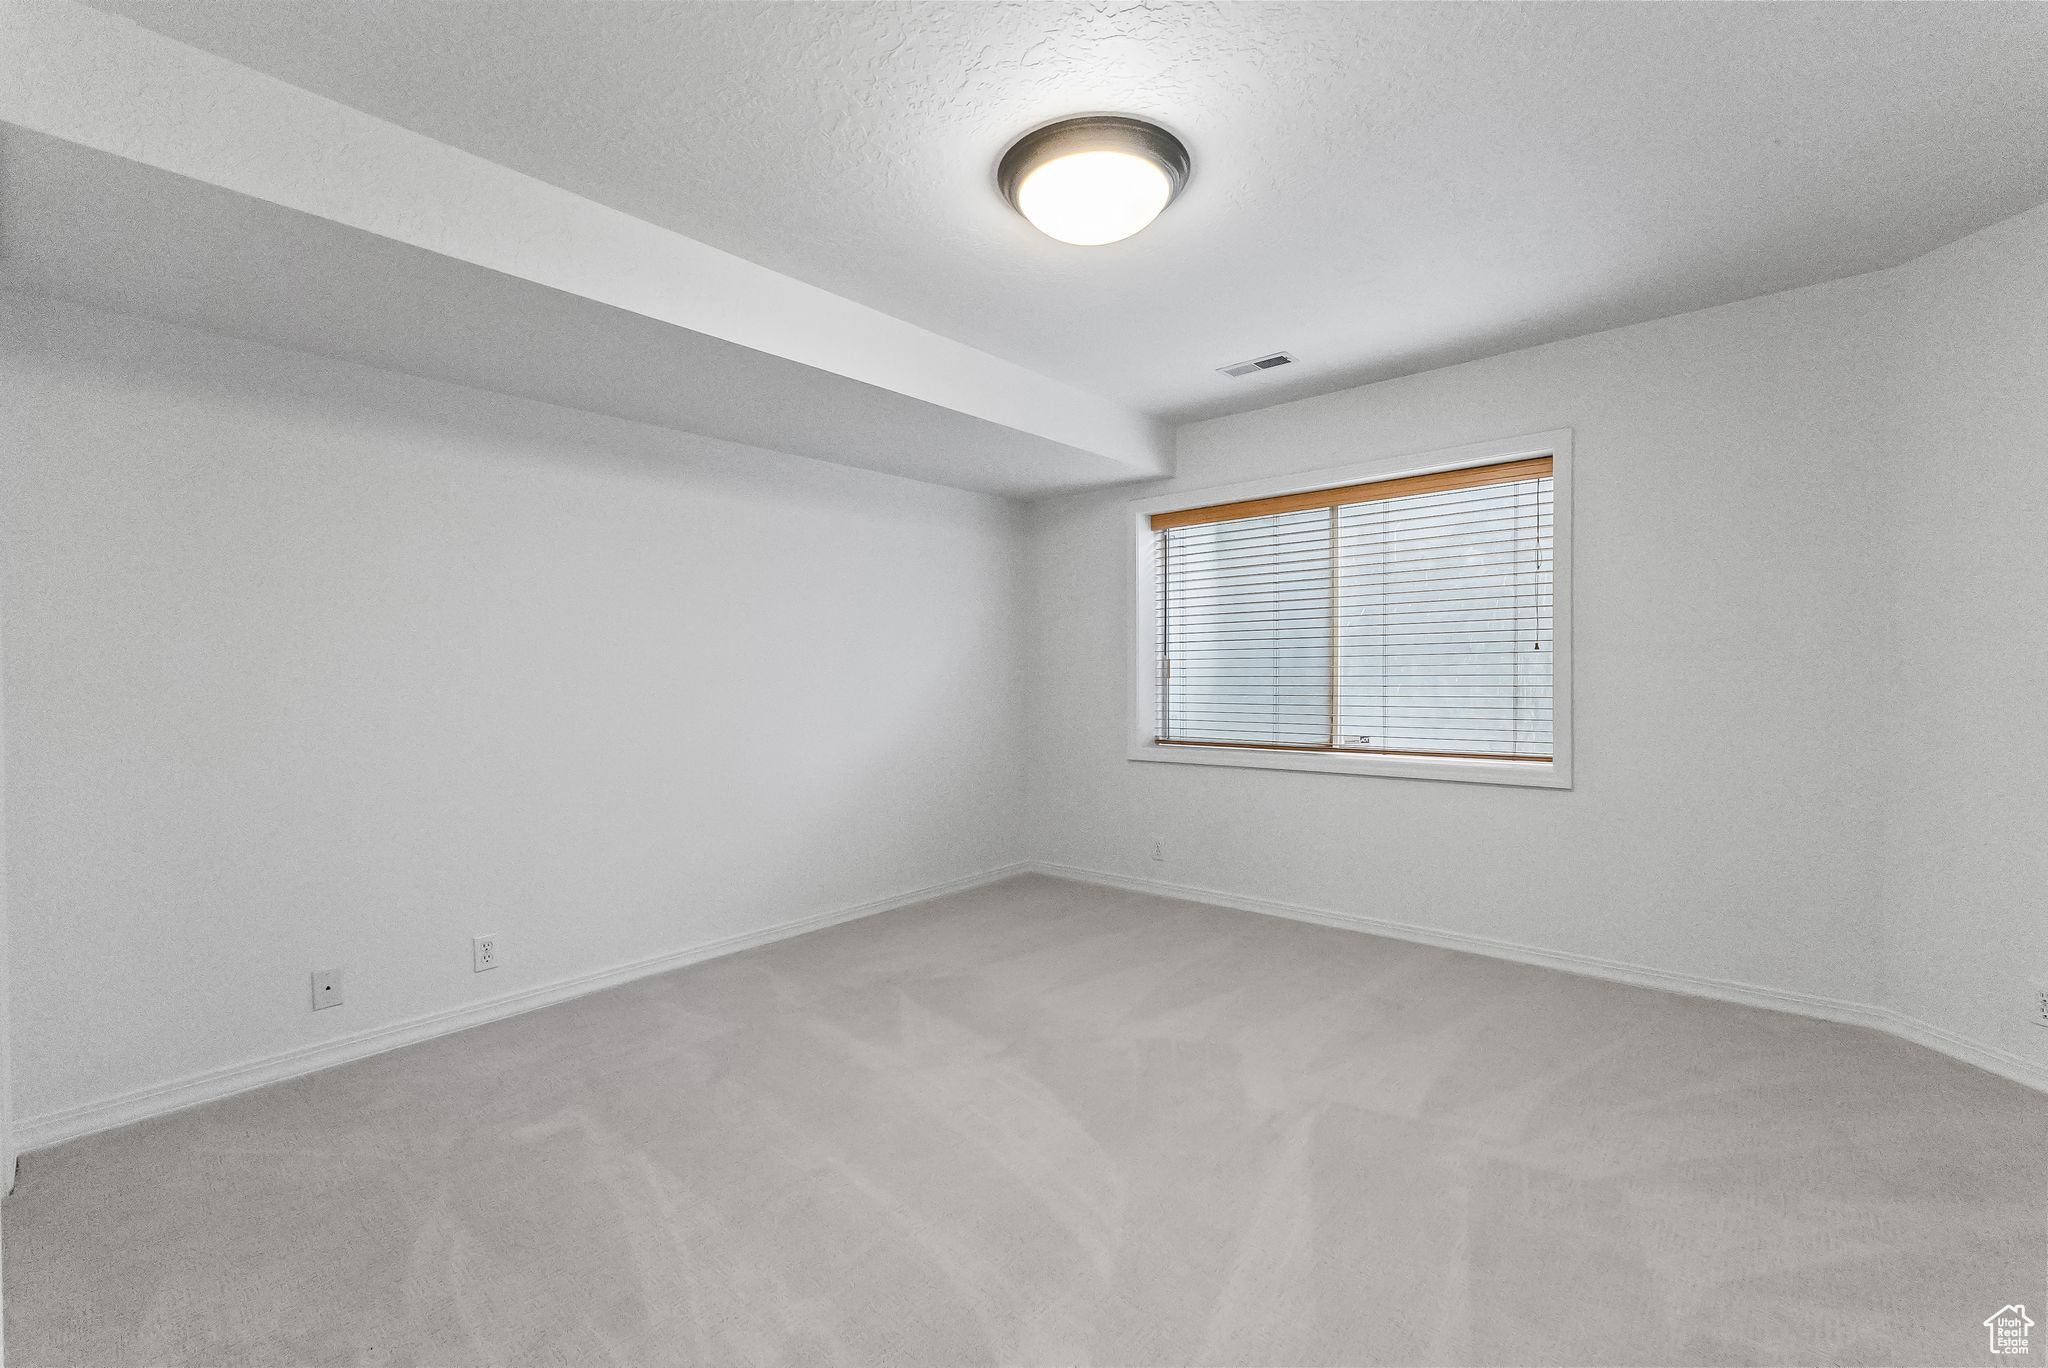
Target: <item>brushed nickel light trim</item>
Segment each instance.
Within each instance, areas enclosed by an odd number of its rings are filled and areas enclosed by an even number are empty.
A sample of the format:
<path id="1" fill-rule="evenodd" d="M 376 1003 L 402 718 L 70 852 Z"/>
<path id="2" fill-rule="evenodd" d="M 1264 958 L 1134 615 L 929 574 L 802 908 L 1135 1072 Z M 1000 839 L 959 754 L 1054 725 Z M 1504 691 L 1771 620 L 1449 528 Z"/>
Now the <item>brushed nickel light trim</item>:
<path id="1" fill-rule="evenodd" d="M 1189 178 L 1192 161 L 1183 142 L 1155 123 L 1127 116 L 1099 114 L 1068 118 L 1040 127 L 1020 137 L 1004 154 L 997 165 L 997 187 L 1011 207 L 1050 236 L 1060 236 L 1027 211 L 1023 190 L 1033 173 L 1064 159 L 1087 153 L 1116 153 L 1153 167 L 1165 181 L 1165 196 L 1155 211 L 1114 237 L 1087 239 L 1059 238 L 1089 246 L 1120 240 L 1141 231 L 1181 193 Z"/>

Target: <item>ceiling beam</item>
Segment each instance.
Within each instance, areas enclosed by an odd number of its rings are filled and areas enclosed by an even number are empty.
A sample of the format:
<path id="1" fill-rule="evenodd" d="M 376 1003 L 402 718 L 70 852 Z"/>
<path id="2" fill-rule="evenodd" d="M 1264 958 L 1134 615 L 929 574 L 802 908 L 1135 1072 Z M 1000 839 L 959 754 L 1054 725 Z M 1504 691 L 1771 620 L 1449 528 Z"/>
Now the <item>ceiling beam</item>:
<path id="1" fill-rule="evenodd" d="M 789 363 L 1005 430 L 1005 460 L 1029 462 L 1029 440 L 1045 444 L 1049 464 L 1071 469 L 1076 452 L 1093 458 L 1088 484 L 1148 478 L 1169 469 L 1170 435 L 1163 424 L 1135 410 L 195 48 L 70 0 L 14 0 L 0 8 L 0 121 L 474 267 L 482 268 L 773 358 L 786 384 Z M 1019 491 L 1075 482 L 1035 480 L 1022 470 Z"/>

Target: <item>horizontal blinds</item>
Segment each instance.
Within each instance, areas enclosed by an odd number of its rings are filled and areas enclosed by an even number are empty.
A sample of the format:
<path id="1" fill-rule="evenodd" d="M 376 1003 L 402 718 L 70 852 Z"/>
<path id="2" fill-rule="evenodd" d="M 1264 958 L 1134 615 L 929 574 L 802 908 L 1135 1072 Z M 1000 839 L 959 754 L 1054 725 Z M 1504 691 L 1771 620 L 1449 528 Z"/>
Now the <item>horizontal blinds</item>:
<path id="1" fill-rule="evenodd" d="M 1299 495 L 1189 510 L 1155 519 L 1161 651 L 1157 739 L 1163 743 L 1541 760 L 1551 754 L 1553 482 L 1548 457 L 1500 465 Z"/>

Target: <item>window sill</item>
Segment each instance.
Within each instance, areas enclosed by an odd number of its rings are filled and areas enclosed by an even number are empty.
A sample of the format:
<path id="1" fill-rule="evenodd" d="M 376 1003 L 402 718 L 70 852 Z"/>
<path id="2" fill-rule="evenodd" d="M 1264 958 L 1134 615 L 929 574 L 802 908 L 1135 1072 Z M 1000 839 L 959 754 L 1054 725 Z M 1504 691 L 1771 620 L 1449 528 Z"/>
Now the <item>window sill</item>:
<path id="1" fill-rule="evenodd" d="M 1272 769 L 1561 789 L 1573 787 L 1567 761 L 1538 762 L 1396 756 L 1306 751 L 1268 750 L 1162 745 L 1150 741 L 1134 742 L 1127 751 L 1130 760 L 1223 767 Z"/>

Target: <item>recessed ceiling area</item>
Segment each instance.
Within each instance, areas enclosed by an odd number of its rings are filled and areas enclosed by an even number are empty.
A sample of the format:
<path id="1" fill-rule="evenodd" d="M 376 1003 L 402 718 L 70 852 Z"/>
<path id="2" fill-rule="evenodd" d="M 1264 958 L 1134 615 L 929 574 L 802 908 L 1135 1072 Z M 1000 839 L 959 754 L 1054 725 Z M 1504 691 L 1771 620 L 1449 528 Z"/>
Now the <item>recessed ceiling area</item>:
<path id="1" fill-rule="evenodd" d="M 1199 418 L 1896 264 L 2048 197 L 2048 7 L 2033 5 L 947 5 L 628 5 L 234 0 L 99 0 L 102 9 L 1058 379 L 1174 421 Z M 1026 128 L 1097 109 L 1152 118 L 1187 141 L 1198 169 L 1172 210 L 1138 237 L 1104 248 L 1072 248 L 1037 234 L 994 193 L 993 160 Z M 1284 348 L 1302 359 L 1279 373 L 1234 381 L 1216 368 Z"/>

